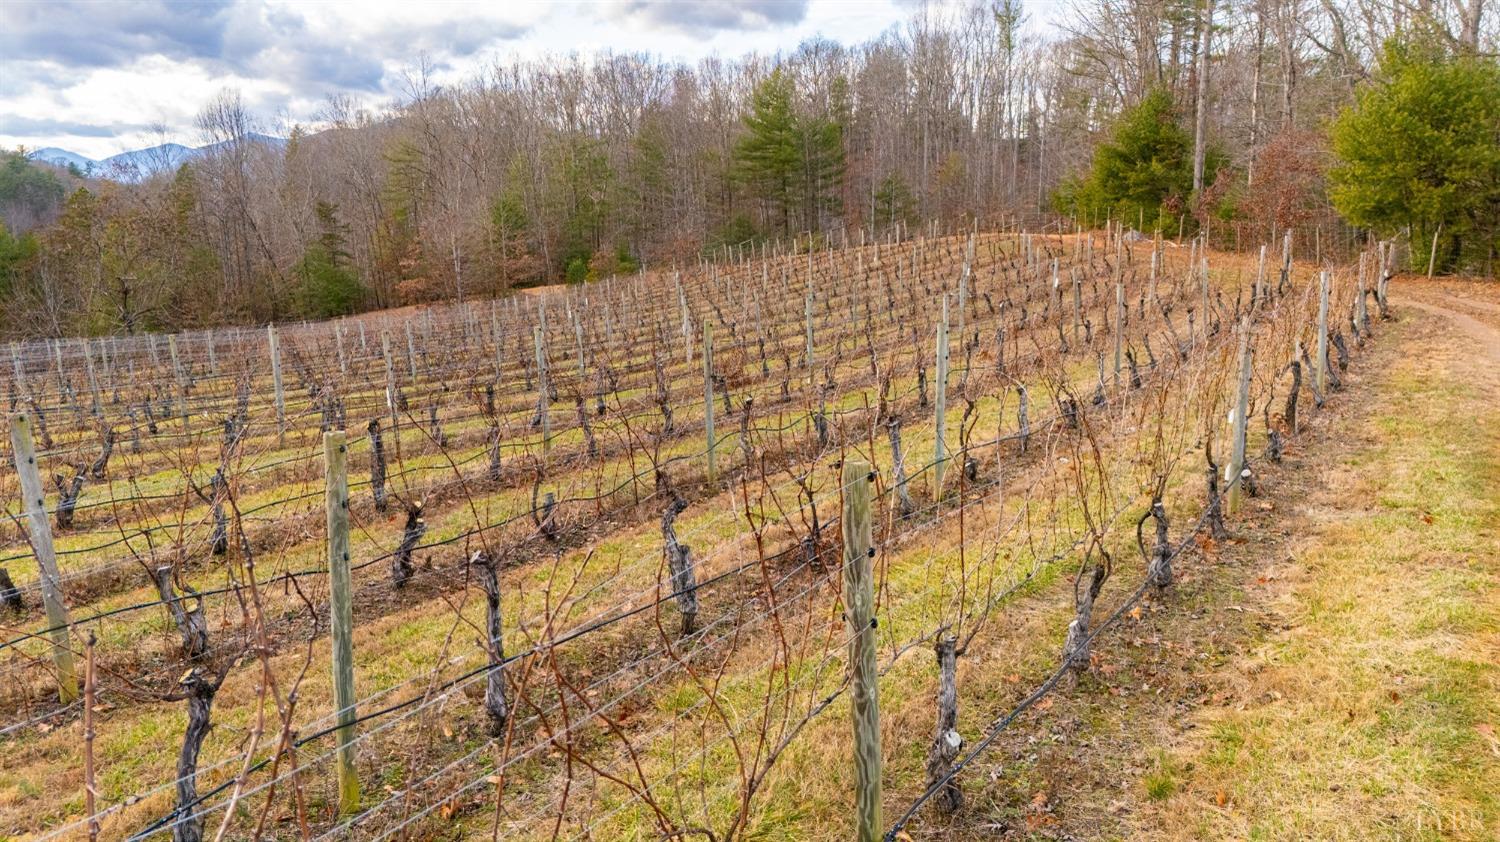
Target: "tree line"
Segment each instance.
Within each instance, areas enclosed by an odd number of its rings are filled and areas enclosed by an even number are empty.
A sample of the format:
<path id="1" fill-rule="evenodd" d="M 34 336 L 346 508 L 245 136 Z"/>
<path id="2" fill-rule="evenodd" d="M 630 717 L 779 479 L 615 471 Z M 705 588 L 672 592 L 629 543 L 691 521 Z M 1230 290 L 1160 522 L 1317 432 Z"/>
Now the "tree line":
<path id="1" fill-rule="evenodd" d="M 519 286 L 589 279 L 696 260 L 731 246 L 943 222 L 1059 214 L 1090 225 L 1112 218 L 1150 233 L 1204 233 L 1228 245 L 1239 231 L 1255 243 L 1286 227 L 1410 237 L 1444 269 L 1492 271 L 1500 213 L 1500 91 L 1494 55 L 1499 38 L 1482 0 L 1438 4 L 1388 0 L 1078 0 L 1049 37 L 1028 26 L 1023 0 L 985 0 L 947 11 L 921 6 L 906 24 L 860 46 L 813 39 L 786 53 L 680 64 L 618 53 L 499 63 L 461 84 L 438 86 L 423 63 L 409 71 L 400 103 L 376 112 L 346 97 L 331 97 L 312 125 L 263 126 L 231 90 L 206 105 L 196 127 L 213 151 L 176 167 L 148 168 L 128 179 L 91 179 L 8 152 L 0 160 L 0 289 L 10 335 L 100 334 L 323 316 L 424 301 L 494 295 Z M 261 130 L 285 136 L 285 144 L 263 142 Z"/>

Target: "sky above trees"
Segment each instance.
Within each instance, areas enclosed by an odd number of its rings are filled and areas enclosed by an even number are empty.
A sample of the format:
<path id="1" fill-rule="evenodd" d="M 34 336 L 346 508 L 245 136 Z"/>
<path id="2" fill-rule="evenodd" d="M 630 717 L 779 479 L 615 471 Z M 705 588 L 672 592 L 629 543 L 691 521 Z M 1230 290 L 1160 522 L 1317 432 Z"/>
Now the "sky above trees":
<path id="1" fill-rule="evenodd" d="M 193 122 L 202 105 L 224 88 L 236 88 L 265 127 L 314 123 L 329 94 L 349 95 L 376 110 L 403 98 L 409 77 L 425 58 L 432 82 L 447 84 L 469 80 L 490 65 L 552 53 L 647 52 L 662 59 L 692 62 L 714 54 L 733 58 L 753 51 L 772 55 L 816 36 L 847 44 L 861 43 L 907 21 L 918 4 L 905 0 L 602 0 L 591 2 L 404 2 L 400 0 L 300 3 L 247 0 L 180 4 L 157 0 L 130 3 L 11 0 L 0 5 L 0 148 L 57 146 L 95 158 L 169 141 L 192 146 L 201 142 Z M 1046 21 L 1062 0 L 1027 3 L 1034 24 Z M 944 14 L 946 3 L 934 3 L 932 14 Z"/>

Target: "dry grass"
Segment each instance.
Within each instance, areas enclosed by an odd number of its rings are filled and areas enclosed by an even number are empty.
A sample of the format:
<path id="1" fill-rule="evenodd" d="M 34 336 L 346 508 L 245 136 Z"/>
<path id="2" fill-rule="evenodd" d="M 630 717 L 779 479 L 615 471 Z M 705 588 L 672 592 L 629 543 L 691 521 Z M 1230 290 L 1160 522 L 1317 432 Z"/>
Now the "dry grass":
<path id="1" fill-rule="evenodd" d="M 1446 336 L 1432 318 L 1400 331 L 1404 352 L 1373 393 L 1379 410 L 1351 424 L 1352 448 L 1325 471 L 1319 490 L 1300 507 L 1299 532 L 1268 608 L 1290 625 L 1215 676 L 1239 702 L 1202 711 L 1196 737 L 1175 752 L 1183 766 L 1192 768 L 1185 790 L 1148 818 L 1168 837 L 1259 839 L 1493 839 L 1500 826 L 1500 756 L 1494 730 L 1500 719 L 1500 419 L 1494 410 L 1500 385 L 1458 337 Z"/>
<path id="2" fill-rule="evenodd" d="M 1174 588 L 1097 647 L 1094 673 L 1044 712 L 1029 715 L 998 742 L 964 784 L 971 808 L 949 823 L 928 815 L 912 839 L 1495 839 L 1500 829 L 1500 465 L 1500 371 L 1473 340 L 1438 316 L 1403 307 L 1403 322 L 1379 327 L 1384 335 L 1373 353 L 1358 357 L 1346 388 L 1288 452 L 1285 465 L 1261 475 L 1267 494 L 1234 523 L 1235 539 L 1185 560 Z M 1500 309 L 1449 301 L 1443 303 L 1495 324 Z M 982 679 L 994 693 L 992 710 L 1007 707 L 1002 682 Z M 1500 290 L 1484 289 L 1477 300 L 1494 304 Z"/>

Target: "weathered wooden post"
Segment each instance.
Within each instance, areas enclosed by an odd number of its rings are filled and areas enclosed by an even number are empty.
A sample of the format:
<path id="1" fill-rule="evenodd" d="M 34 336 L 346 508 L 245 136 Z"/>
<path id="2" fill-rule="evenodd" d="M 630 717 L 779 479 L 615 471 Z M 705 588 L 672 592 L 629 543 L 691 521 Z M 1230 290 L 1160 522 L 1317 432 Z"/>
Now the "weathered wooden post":
<path id="1" fill-rule="evenodd" d="M 491 308 L 491 329 L 495 360 L 495 375 L 497 379 L 501 377 L 504 368 L 503 355 L 503 336 L 496 306 L 492 301 Z"/>
<path id="2" fill-rule="evenodd" d="M 186 420 L 188 415 L 187 398 L 187 385 L 177 348 L 176 334 L 168 334 L 169 357 L 171 361 L 178 390 L 179 400 L 179 415 Z"/>
<path id="3" fill-rule="evenodd" d="M 1320 392 L 1327 394 L 1327 359 L 1329 292 L 1329 273 L 1324 269 L 1319 275 L 1319 306 L 1317 326 L 1317 355 L 1314 364 L 1314 379 Z"/>
<path id="4" fill-rule="evenodd" d="M 1229 486 L 1228 511 L 1233 514 L 1239 510 L 1242 498 L 1243 474 L 1246 468 L 1246 442 L 1249 405 L 1249 395 L 1252 367 L 1251 322 L 1248 314 L 1241 318 L 1239 352 L 1240 368 L 1232 430 L 1231 457 L 1226 479 Z"/>
<path id="5" fill-rule="evenodd" d="M 550 451 L 550 388 L 546 355 L 544 349 L 542 327 L 536 325 L 533 329 L 539 395 L 538 414 L 540 418 L 542 430 L 542 446 L 544 455 Z"/>
<path id="6" fill-rule="evenodd" d="M 1435 262 L 1437 247 L 1442 228 L 1442 223 L 1440 222 L 1433 234 L 1427 271 L 1426 275 L 1429 280 L 1433 279 L 1435 267 Z"/>
<path id="7" fill-rule="evenodd" d="M 1082 311 L 1081 294 L 1082 278 L 1075 267 L 1071 272 L 1073 299 L 1073 331 L 1075 343 L 1081 344 L 1083 340 L 1084 329 Z M 1054 270 L 1054 287 L 1056 287 L 1057 278 Z"/>
<path id="8" fill-rule="evenodd" d="M 945 294 L 942 303 L 942 314 L 936 340 L 935 355 L 936 378 L 935 384 L 935 441 L 934 464 L 935 478 L 933 500 L 941 499 L 947 452 L 945 441 L 946 390 L 949 362 L 949 325 L 948 302 Z"/>
<path id="9" fill-rule="evenodd" d="M 1200 260 L 1201 320 L 1204 336 L 1208 336 L 1211 332 L 1210 315 L 1210 299 L 1208 259 L 1206 255 L 1207 245 L 1205 240 L 1203 254 Z"/>
<path id="10" fill-rule="evenodd" d="M 806 337 L 805 364 L 810 373 L 814 367 L 814 339 L 813 316 L 813 295 L 810 290 L 805 297 L 805 331 Z M 810 383 L 815 376 L 810 374 Z"/>
<path id="11" fill-rule="evenodd" d="M 57 376 L 60 392 L 65 395 L 69 390 L 69 384 L 67 379 L 61 351 L 61 339 L 51 341 L 57 368 Z M 155 364 L 155 351 L 154 336 L 153 334 L 151 347 L 153 355 L 153 364 Z"/>
<path id="12" fill-rule="evenodd" d="M 1378 274 L 1375 287 L 1377 306 L 1384 318 L 1387 312 L 1387 298 L 1389 265 L 1393 258 L 1393 245 L 1382 240 L 1377 245 L 1377 251 L 1379 259 Z"/>
<path id="13" fill-rule="evenodd" d="M 17 342 L 10 342 L 10 349 L 12 358 L 16 393 L 18 397 L 23 397 L 30 394 L 25 383 L 24 371 L 17 346 Z"/>
<path id="14" fill-rule="evenodd" d="M 86 368 L 90 386 L 93 404 L 92 411 L 96 418 L 102 419 L 103 405 L 101 388 L 97 376 L 88 340 L 80 340 L 80 345 L 86 364 Z"/>
<path id="15" fill-rule="evenodd" d="M 1290 228 L 1285 230 L 1282 242 L 1281 267 L 1278 284 L 1278 294 L 1282 292 L 1283 288 L 1290 283 L 1290 277 L 1292 265 L 1292 232 Z"/>
<path id="16" fill-rule="evenodd" d="M 19 475 L 21 491 L 31 541 L 40 570 L 39 579 L 53 646 L 53 660 L 58 672 L 59 697 L 62 703 L 70 703 L 78 698 L 79 689 L 73 654 L 68 643 L 70 621 L 63 596 L 50 525 L 46 511 L 43 488 L 35 456 L 30 417 L 24 412 L 12 415 L 10 429 L 14 460 Z"/>
<path id="17" fill-rule="evenodd" d="M 711 321 L 705 317 L 703 324 L 703 356 L 707 474 L 708 481 L 711 485 L 715 479 L 715 455 L 713 334 Z"/>
<path id="18" fill-rule="evenodd" d="M 1266 245 L 1262 244 L 1259 251 L 1256 273 L 1253 284 L 1250 304 L 1252 311 L 1259 304 L 1263 296 L 1266 254 L 1267 249 Z"/>
<path id="19" fill-rule="evenodd" d="M 967 241 L 964 261 L 962 267 L 958 293 L 958 314 L 957 325 L 962 349 L 967 347 L 966 328 L 966 307 L 968 299 L 967 291 L 970 281 L 974 256 L 975 242 L 974 235 L 971 231 Z"/>
<path id="20" fill-rule="evenodd" d="M 1114 353 L 1113 380 L 1114 386 L 1118 389 L 1123 360 L 1123 342 L 1126 313 L 1126 305 L 1123 284 L 1123 280 L 1117 280 L 1115 289 L 1116 295 L 1116 301 L 1114 331 Z"/>
<path id="21" fill-rule="evenodd" d="M 574 330 L 578 369 L 578 375 L 581 381 L 586 375 L 586 359 L 581 322 L 577 311 L 572 311 L 572 318 Z"/>
<path id="22" fill-rule="evenodd" d="M 390 344 L 390 333 L 382 330 L 382 348 L 385 367 L 386 383 L 386 401 L 392 424 L 392 433 L 395 438 L 399 458 L 400 434 L 396 378 L 393 359 Z"/>
<path id="23" fill-rule="evenodd" d="M 408 355 L 409 369 L 409 375 L 413 383 L 418 377 L 414 339 L 410 320 L 406 320 L 403 324 L 405 332 Z"/>
<path id="24" fill-rule="evenodd" d="M 285 431 L 285 409 L 277 330 L 274 325 L 268 325 L 267 330 L 269 353 L 271 358 L 274 396 L 277 420 L 279 442 L 284 445 Z"/>
<path id="25" fill-rule="evenodd" d="M 335 707 L 338 729 L 336 733 L 336 762 L 340 815 L 351 815 L 358 810 L 360 788 L 356 770 L 353 741 L 355 736 L 356 700 L 352 646 L 353 624 L 352 617 L 346 435 L 344 431 L 329 431 L 324 433 L 328 561 L 330 584 L 330 616 L 332 651 L 332 671 Z"/>
<path id="26" fill-rule="evenodd" d="M 851 697 L 854 729 L 856 836 L 857 842 L 877 842 L 883 830 L 881 814 L 881 739 L 879 719 L 872 563 L 871 472 L 869 463 L 849 459 L 844 463 L 842 475 L 844 495 L 842 523 L 843 539 L 843 596 L 849 639 L 849 667 L 851 674 Z"/>

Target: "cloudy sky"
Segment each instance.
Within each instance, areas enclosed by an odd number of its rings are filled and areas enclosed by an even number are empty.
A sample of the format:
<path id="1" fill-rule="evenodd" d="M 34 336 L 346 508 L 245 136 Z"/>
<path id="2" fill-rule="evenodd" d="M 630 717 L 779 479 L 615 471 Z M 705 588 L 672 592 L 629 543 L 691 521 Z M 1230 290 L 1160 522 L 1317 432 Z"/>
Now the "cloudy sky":
<path id="1" fill-rule="evenodd" d="M 805 38 L 819 35 L 846 43 L 859 43 L 905 21 L 912 12 L 912 0 L 593 0 L 457 2 L 453 0 L 210 0 L 201 3 L 176 0 L 0 0 L 0 147 L 58 147 L 96 158 L 160 142 L 152 127 L 165 126 L 165 139 L 197 146 L 193 115 L 219 90 L 234 86 L 268 127 L 280 121 L 311 121 L 328 94 L 345 93 L 377 109 L 400 95 L 403 76 L 424 54 L 437 69 L 437 82 L 466 78 L 492 62 L 547 53 L 641 50 L 671 60 L 791 49 Z"/>

